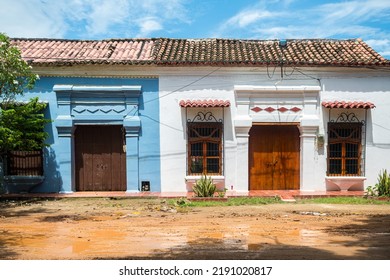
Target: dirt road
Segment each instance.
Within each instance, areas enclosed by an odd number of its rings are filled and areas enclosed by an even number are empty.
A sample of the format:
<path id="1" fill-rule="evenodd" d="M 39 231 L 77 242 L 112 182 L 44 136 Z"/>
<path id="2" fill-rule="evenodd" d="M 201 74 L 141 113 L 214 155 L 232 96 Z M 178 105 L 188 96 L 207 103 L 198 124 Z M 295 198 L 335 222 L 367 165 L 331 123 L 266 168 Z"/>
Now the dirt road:
<path id="1" fill-rule="evenodd" d="M 90 199 L 79 198 L 53 201 L 0 201 L 0 259 L 173 259 L 313 259 L 390 259 L 390 205 L 280 204 L 248 206 L 181 208 L 168 205 L 164 200 L 154 199 Z"/>

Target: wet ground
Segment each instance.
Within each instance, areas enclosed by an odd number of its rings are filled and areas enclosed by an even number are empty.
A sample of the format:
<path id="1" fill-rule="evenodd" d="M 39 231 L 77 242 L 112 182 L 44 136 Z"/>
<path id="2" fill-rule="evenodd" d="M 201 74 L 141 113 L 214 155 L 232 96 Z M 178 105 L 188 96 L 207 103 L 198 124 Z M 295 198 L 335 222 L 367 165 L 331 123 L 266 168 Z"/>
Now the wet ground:
<path id="1" fill-rule="evenodd" d="M 0 201 L 0 259 L 186 259 L 360 259 L 390 259 L 390 205 L 346 205 L 324 204 L 277 204 L 246 206 L 182 208 L 169 205 L 165 200 L 153 199 L 77 198 L 73 199 L 24 201 Z"/>

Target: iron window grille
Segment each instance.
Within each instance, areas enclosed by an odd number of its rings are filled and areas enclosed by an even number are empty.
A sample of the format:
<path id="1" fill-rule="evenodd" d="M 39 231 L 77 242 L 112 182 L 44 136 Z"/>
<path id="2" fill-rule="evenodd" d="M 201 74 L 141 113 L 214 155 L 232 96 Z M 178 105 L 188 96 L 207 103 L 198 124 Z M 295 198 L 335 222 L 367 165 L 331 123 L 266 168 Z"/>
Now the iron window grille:
<path id="1" fill-rule="evenodd" d="M 341 113 L 337 119 L 328 123 L 327 175 L 330 176 L 364 176 L 364 164 L 365 134 L 363 128 L 365 121 L 359 121 L 354 113 Z"/>
<path id="2" fill-rule="evenodd" d="M 188 175 L 222 175 L 223 165 L 222 167 L 223 159 L 223 147 L 222 143 L 223 135 L 223 126 L 222 121 L 218 122 L 210 112 L 206 113 L 199 112 L 192 121 L 187 119 L 188 155 L 188 162 L 187 171 Z"/>
<path id="3" fill-rule="evenodd" d="M 37 151 L 11 151 L 6 154 L 6 166 L 5 175 L 31 176 L 43 176 L 43 153 L 42 149 Z"/>

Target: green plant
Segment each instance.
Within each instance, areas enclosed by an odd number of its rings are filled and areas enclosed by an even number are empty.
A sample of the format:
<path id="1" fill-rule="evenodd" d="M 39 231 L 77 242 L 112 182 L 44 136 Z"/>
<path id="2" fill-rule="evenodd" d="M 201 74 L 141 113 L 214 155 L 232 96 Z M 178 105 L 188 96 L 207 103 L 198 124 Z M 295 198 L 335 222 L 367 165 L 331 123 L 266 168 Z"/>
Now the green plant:
<path id="1" fill-rule="evenodd" d="M 202 175 L 200 179 L 196 181 L 195 185 L 193 186 L 193 190 L 196 196 L 199 197 L 213 197 L 216 190 L 216 186 L 213 182 L 212 178 L 204 175 Z"/>
<path id="2" fill-rule="evenodd" d="M 378 191 L 376 186 L 372 187 L 374 186 L 368 186 L 365 193 L 366 193 L 367 196 L 378 196 Z"/>
<path id="3" fill-rule="evenodd" d="M 366 191 L 366 195 L 369 196 L 383 196 L 390 197 L 390 175 L 387 171 L 386 168 L 379 173 L 376 185 L 367 187 Z"/>
<path id="4" fill-rule="evenodd" d="M 6 108 L 8 103 L 13 101 L 17 95 L 23 95 L 24 89 L 32 89 L 39 78 L 39 76 L 33 73 L 32 68 L 22 57 L 19 49 L 12 44 L 8 36 L 3 33 L 0 33 L 0 101 Z"/>
<path id="5" fill-rule="evenodd" d="M 217 193 L 218 197 L 225 197 L 225 195 L 227 190 L 226 186 L 223 190 L 217 190 Z"/>
<path id="6" fill-rule="evenodd" d="M 179 207 L 186 207 L 190 205 L 191 205 L 191 203 L 187 198 L 181 197 L 179 199 L 174 202 L 174 206 Z"/>
<path id="7" fill-rule="evenodd" d="M 390 174 L 388 174 L 386 169 L 382 170 L 378 177 L 378 182 L 375 186 L 378 193 L 378 196 L 389 196 L 390 198 Z"/>
<path id="8" fill-rule="evenodd" d="M 21 134 L 20 131 L 16 131 L 11 128 L 5 126 L 2 122 L 6 110 L 11 103 L 15 100 L 17 95 L 23 95 L 25 89 L 32 89 L 39 78 L 39 76 L 33 73 L 32 67 L 22 58 L 20 50 L 12 44 L 10 38 L 5 34 L 0 32 L 0 102 L 1 106 L 0 111 L 0 157 L 3 157 L 3 153 L 8 150 L 14 141 L 20 142 L 19 139 L 23 139 L 26 135 Z M 3 175 L 0 171 L 0 192 L 4 192 Z M 26 119 L 21 123 L 28 126 L 28 119 Z M 13 116 L 21 118 L 17 113 Z M 0 166 L 1 169 L 4 166 Z"/>
<path id="9" fill-rule="evenodd" d="M 0 153 L 4 153 L 8 151 L 30 151 L 39 150 L 46 146 L 45 141 L 48 136 L 48 133 L 44 131 L 44 126 L 52 121 L 45 118 L 43 112 L 47 105 L 38 101 L 38 98 L 33 98 L 27 103 L 19 103 L 13 102 L 8 104 L 7 108 L 3 108 L 0 115 Z"/>

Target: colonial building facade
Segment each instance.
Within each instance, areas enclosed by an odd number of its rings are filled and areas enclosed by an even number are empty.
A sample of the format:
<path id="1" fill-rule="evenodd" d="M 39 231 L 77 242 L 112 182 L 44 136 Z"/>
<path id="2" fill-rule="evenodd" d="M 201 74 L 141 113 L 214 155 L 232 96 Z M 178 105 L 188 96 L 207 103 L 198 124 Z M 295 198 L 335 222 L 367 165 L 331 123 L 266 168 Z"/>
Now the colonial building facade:
<path id="1" fill-rule="evenodd" d="M 390 98 L 390 62 L 382 57 L 361 40 L 296 40 L 278 41 L 207 39 L 203 40 L 159 39 L 140 39 L 93 41 L 18 39 L 13 42 L 20 47 L 23 57 L 30 62 L 41 78 L 34 89 L 22 98 L 37 96 L 49 104 L 46 115 L 55 121 L 47 129 L 50 135 L 44 158 L 44 182 L 30 190 L 36 192 L 114 191 L 186 192 L 202 174 L 210 175 L 218 187 L 245 194 L 250 190 L 362 190 L 367 186 L 375 184 L 378 173 L 387 166 L 390 155 Z"/>

